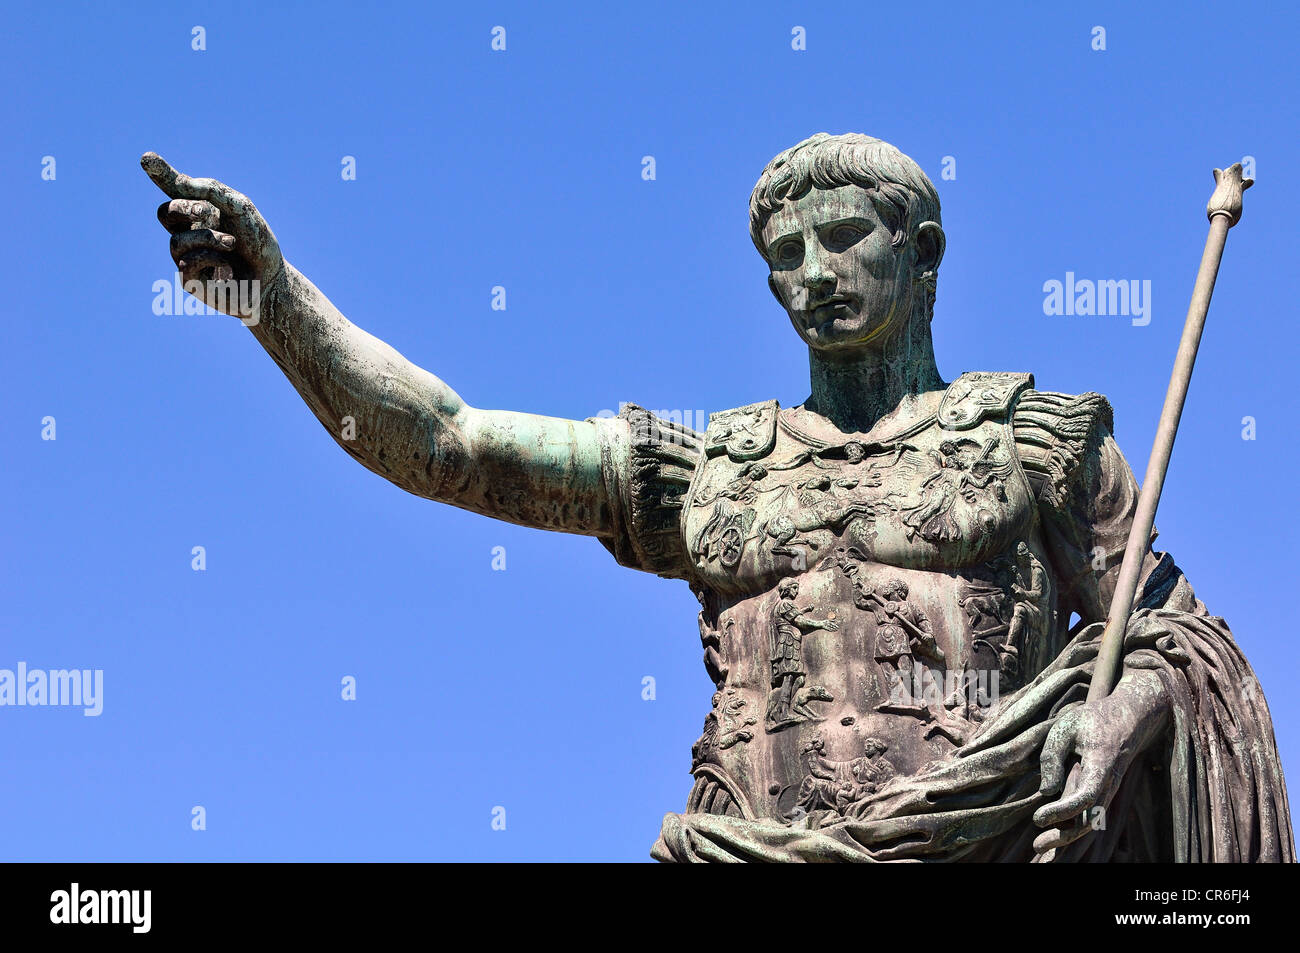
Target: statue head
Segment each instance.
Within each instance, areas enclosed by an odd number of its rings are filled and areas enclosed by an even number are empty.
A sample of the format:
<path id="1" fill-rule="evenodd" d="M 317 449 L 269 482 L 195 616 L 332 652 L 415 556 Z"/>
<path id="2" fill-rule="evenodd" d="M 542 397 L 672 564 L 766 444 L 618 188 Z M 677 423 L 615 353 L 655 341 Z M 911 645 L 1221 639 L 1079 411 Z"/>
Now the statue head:
<path id="1" fill-rule="evenodd" d="M 799 587 L 798 582 L 792 579 L 788 579 L 781 582 L 778 587 L 778 594 L 784 598 L 793 598 L 798 595 Z"/>
<path id="2" fill-rule="evenodd" d="M 938 196 L 928 177 L 913 160 L 889 144 L 861 134 L 831 135 L 821 132 L 778 155 L 764 168 L 749 201 L 751 238 L 770 268 L 769 286 L 803 340 L 814 350 L 831 353 L 883 347 L 914 321 L 928 323 L 933 313 L 937 272 L 945 247 Z"/>
<path id="3" fill-rule="evenodd" d="M 888 745 L 876 737 L 869 737 L 863 741 L 865 753 L 868 757 L 872 757 L 883 754 L 888 749 Z"/>
<path id="4" fill-rule="evenodd" d="M 909 589 L 906 583 L 901 580 L 896 578 L 888 581 L 882 588 L 881 593 L 886 599 L 894 601 L 902 601 L 907 599 L 909 594 Z"/>

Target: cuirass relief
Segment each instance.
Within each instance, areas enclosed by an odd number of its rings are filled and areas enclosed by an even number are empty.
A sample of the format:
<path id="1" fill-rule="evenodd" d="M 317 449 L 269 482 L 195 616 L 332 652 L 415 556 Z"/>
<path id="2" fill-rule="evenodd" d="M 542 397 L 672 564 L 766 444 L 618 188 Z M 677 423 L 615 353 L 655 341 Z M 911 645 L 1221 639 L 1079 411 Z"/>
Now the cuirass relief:
<path id="1" fill-rule="evenodd" d="M 869 796 L 895 774 L 911 774 L 965 742 L 995 698 L 1019 686 L 1051 660 L 1046 647 L 1055 623 L 1055 598 L 1040 542 L 1034 504 L 1005 418 L 977 419 L 956 430 L 942 428 L 934 415 L 880 441 L 823 442 L 801 432 L 774 401 L 714 416 L 683 513 L 683 527 L 704 608 L 699 620 L 707 667 L 718 688 L 703 733 L 693 752 L 697 779 L 691 810 L 788 819 L 821 810 L 857 817 Z"/>

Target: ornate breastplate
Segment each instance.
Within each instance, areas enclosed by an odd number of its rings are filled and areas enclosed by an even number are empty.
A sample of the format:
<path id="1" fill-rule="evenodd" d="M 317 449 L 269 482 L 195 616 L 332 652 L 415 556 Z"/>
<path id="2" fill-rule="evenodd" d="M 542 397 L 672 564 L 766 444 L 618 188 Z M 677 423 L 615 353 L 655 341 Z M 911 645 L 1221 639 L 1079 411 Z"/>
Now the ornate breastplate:
<path id="1" fill-rule="evenodd" d="M 718 800 L 724 812 L 789 818 L 801 811 L 851 812 L 894 773 L 911 773 L 964 742 L 989 702 L 1044 664 L 1044 642 L 1054 616 L 1054 597 L 1044 565 L 1030 488 L 1017 458 L 1007 412 L 1029 375 L 965 375 L 951 386 L 936 412 L 881 439 L 818 440 L 799 429 L 773 401 L 713 416 L 705 441 L 705 453 L 685 502 L 683 528 L 705 606 L 700 620 L 707 664 L 719 690 L 697 750 L 694 808 L 714 810 L 699 799 Z"/>
<path id="2" fill-rule="evenodd" d="M 772 401 L 714 415 L 705 438 L 705 456 L 689 493 L 684 522 L 687 547 L 700 577 L 718 592 L 751 592 L 831 557 L 841 547 L 853 548 L 867 561 L 909 568 L 954 568 L 977 564 L 1005 551 L 1034 519 L 1029 487 L 1017 460 L 1006 410 L 1017 390 L 1029 386 L 1028 375 L 985 375 L 991 382 L 966 374 L 948 390 L 937 413 L 880 440 L 852 439 L 828 444 L 799 431 Z"/>

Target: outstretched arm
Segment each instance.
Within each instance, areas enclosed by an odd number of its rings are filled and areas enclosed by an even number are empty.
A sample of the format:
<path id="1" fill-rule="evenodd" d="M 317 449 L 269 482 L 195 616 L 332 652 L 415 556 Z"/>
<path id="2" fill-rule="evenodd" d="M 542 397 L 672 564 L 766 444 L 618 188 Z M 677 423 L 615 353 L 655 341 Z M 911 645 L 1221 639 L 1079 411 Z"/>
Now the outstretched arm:
<path id="1" fill-rule="evenodd" d="M 154 153 L 145 153 L 141 166 L 169 198 L 157 211 L 171 235 L 171 252 L 184 281 L 210 306 L 241 318 L 338 444 L 363 465 L 411 493 L 521 525 L 598 536 L 611 531 L 610 505 L 602 476 L 600 427 L 611 427 L 603 442 L 616 449 L 626 444 L 616 429 L 627 425 L 621 420 L 586 422 L 470 407 L 442 380 L 405 359 L 398 351 L 348 321 L 315 285 L 284 260 L 271 229 L 248 198 L 217 181 L 181 175 Z M 221 279 L 256 283 L 257 292 L 241 298 L 255 303 L 250 314 L 238 314 L 239 295 L 223 293 Z"/>

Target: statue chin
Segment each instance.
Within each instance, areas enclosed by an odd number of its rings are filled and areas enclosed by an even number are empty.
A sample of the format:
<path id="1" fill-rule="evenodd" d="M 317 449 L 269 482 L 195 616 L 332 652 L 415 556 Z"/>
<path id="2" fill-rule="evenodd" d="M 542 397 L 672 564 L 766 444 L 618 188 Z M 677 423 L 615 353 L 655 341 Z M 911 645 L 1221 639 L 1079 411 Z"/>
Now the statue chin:
<path id="1" fill-rule="evenodd" d="M 889 319 L 872 319 L 847 311 L 843 317 L 837 316 L 827 320 L 816 321 L 809 316 L 796 320 L 795 325 L 800 336 L 811 349 L 825 356 L 845 357 L 875 349 L 889 335 L 880 333 L 886 329 Z"/>

